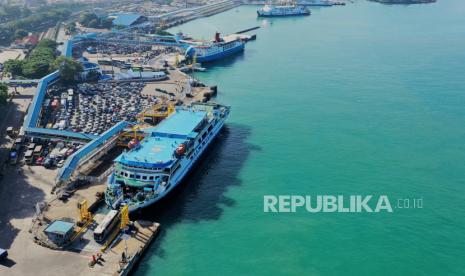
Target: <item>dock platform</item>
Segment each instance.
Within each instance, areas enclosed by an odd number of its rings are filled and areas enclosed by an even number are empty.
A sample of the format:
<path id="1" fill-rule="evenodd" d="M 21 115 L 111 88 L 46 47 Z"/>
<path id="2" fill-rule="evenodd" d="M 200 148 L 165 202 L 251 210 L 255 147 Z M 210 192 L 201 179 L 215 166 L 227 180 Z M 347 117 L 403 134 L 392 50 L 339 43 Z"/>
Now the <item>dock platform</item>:
<path id="1" fill-rule="evenodd" d="M 160 225 L 149 221 L 141 221 L 143 220 L 134 222 L 134 230 L 127 234 L 120 235 L 106 251 L 102 255 L 103 260 L 99 262 L 92 267 L 87 267 L 83 274 L 90 275 L 92 274 L 97 275 L 128 275 L 139 261 L 142 256 L 153 240 L 158 232 Z M 127 260 L 124 263 L 122 260 L 123 252 L 126 256 Z"/>

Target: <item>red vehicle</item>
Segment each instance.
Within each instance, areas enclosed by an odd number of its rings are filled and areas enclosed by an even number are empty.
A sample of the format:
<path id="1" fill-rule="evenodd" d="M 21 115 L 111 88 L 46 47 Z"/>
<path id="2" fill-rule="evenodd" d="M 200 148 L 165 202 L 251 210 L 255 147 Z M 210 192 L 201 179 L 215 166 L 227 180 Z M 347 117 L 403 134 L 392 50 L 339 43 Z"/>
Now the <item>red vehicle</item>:
<path id="1" fill-rule="evenodd" d="M 42 165 L 44 161 L 44 157 L 38 157 L 36 160 L 35 164 L 38 165 Z"/>

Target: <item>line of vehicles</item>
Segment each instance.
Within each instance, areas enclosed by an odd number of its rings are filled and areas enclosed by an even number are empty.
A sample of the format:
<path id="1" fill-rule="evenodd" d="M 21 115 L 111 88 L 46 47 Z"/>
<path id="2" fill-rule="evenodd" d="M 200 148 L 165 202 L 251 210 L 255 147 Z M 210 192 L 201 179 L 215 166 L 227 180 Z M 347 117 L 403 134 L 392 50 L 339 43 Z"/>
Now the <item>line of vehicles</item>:
<path id="1" fill-rule="evenodd" d="M 36 138 L 26 139 L 22 133 L 21 135 L 21 130 L 17 134 L 11 126 L 7 130 L 7 135 L 15 139 L 9 153 L 9 165 L 17 165 L 22 159 L 25 164 L 43 166 L 50 169 L 56 167 L 62 167 L 66 158 L 83 146 L 80 144 L 61 142 L 52 142 L 47 140 L 37 139 Z"/>

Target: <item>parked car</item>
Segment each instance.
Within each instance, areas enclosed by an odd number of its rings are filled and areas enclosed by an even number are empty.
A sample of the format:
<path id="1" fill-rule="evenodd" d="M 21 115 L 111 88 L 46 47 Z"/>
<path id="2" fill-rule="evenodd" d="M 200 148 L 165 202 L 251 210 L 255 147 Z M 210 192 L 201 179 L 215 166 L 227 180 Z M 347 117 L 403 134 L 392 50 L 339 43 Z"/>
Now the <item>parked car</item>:
<path id="1" fill-rule="evenodd" d="M 7 259 L 8 255 L 8 254 L 7 250 L 0 248 L 0 261 L 2 261 L 6 259 Z"/>
<path id="2" fill-rule="evenodd" d="M 59 161 L 57 165 L 58 168 L 64 167 L 63 166 L 65 162 L 65 160 L 63 159 Z"/>
<path id="3" fill-rule="evenodd" d="M 46 168 L 52 168 L 54 166 L 55 162 L 56 161 L 52 158 L 46 158 L 43 163 L 43 166 Z"/>
<path id="4" fill-rule="evenodd" d="M 38 157 L 35 162 L 36 165 L 43 165 L 44 161 L 44 157 Z"/>

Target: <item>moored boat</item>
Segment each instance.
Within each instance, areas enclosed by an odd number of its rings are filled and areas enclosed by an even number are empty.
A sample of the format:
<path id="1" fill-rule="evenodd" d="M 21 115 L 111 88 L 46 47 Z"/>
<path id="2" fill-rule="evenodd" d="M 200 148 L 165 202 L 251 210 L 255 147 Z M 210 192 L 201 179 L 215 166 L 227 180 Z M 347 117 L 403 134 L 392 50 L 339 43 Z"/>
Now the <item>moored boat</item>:
<path id="1" fill-rule="evenodd" d="M 187 41 L 190 45 L 185 52 L 185 56 L 196 61 L 201 63 L 215 61 L 237 53 L 243 51 L 245 47 L 245 41 L 239 38 L 221 38 L 220 33 L 216 33 L 214 41 Z"/>
<path id="2" fill-rule="evenodd" d="M 113 171 L 109 179 L 105 193 L 105 201 L 107 205 L 115 209 L 123 205 L 128 205 L 130 212 L 152 205 L 164 197 L 177 187 L 199 159 L 221 130 L 229 113 L 230 107 L 212 103 L 195 103 L 189 108 L 179 108 L 157 126 L 145 131 L 146 137 L 140 141 L 134 141 L 130 146 L 130 150 L 123 153 L 114 160 Z"/>
<path id="3" fill-rule="evenodd" d="M 329 7 L 334 5 L 334 3 L 328 0 L 302 0 L 297 2 L 299 6 L 300 5 L 305 6 Z"/>
<path id="4" fill-rule="evenodd" d="M 257 15 L 260 17 L 273 17 L 294 16 L 301 16 L 310 15 L 311 13 L 309 9 L 301 5 L 276 6 L 274 5 L 265 5 L 265 6 L 257 11 Z"/>

